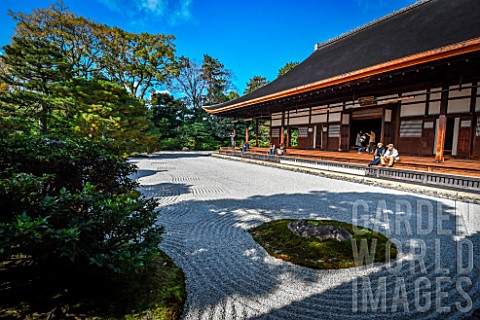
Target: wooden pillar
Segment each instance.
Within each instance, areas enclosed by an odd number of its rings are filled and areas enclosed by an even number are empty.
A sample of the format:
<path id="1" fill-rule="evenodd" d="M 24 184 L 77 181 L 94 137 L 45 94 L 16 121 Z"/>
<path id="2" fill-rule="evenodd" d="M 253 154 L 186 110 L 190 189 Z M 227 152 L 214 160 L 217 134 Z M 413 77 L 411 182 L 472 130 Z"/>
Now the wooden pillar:
<path id="1" fill-rule="evenodd" d="M 230 146 L 234 148 L 236 144 L 236 137 L 237 139 L 236 134 L 237 136 L 236 127 L 236 123 L 239 121 L 235 120 L 232 120 L 233 130 L 231 136 L 232 141 L 231 142 L 232 145 Z"/>
<path id="2" fill-rule="evenodd" d="M 289 115 L 290 111 L 288 111 L 287 114 L 287 140 L 285 145 L 284 146 L 285 148 L 290 147 L 290 136 L 291 136 L 289 120 L 290 120 Z"/>
<path id="3" fill-rule="evenodd" d="M 325 150 L 328 150 L 329 144 L 329 140 L 328 136 L 330 128 L 329 129 L 330 125 L 329 123 L 330 121 L 329 116 L 329 112 L 330 108 L 328 108 L 327 111 L 327 121 L 326 125 L 327 127 L 327 131 L 325 132 L 326 138 L 325 136 L 326 141 L 325 146 Z"/>
<path id="4" fill-rule="evenodd" d="M 448 93 L 449 86 L 444 84 L 442 87 L 441 100 L 439 120 L 438 125 L 438 129 L 436 145 L 436 152 L 435 161 L 438 163 L 444 161 L 444 149 L 447 121 L 446 113 L 448 104 Z"/>
<path id="5" fill-rule="evenodd" d="M 284 144 L 285 141 L 284 140 L 285 124 L 285 112 L 282 112 L 282 120 L 280 134 L 280 144 Z"/>
<path id="6" fill-rule="evenodd" d="M 259 133 L 260 135 L 259 128 L 259 123 L 260 119 L 258 117 L 256 120 L 256 147 L 258 147 L 259 143 Z"/>
<path id="7" fill-rule="evenodd" d="M 473 157 L 474 153 L 476 134 L 476 125 L 477 117 L 475 112 L 476 108 L 476 100 L 478 89 L 477 91 L 477 86 L 480 82 L 473 82 L 473 85 L 471 99 L 470 111 L 471 117 L 471 129 L 469 151 L 469 158 Z"/>
<path id="8" fill-rule="evenodd" d="M 245 144 L 249 143 L 248 142 L 248 127 L 250 123 L 250 120 L 252 119 L 247 119 L 249 120 L 245 120 Z"/>

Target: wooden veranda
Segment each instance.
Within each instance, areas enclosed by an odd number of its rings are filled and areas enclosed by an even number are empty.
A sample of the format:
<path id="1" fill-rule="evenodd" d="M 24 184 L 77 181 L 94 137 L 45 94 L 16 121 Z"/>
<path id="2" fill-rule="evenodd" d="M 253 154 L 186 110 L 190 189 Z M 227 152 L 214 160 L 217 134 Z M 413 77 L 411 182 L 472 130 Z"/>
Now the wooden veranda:
<path id="1" fill-rule="evenodd" d="M 434 157 L 406 156 L 400 154 L 400 161 L 396 162 L 393 168 L 451 174 L 476 177 L 480 177 L 480 163 L 478 160 L 464 159 L 457 159 L 452 157 L 446 156 L 444 162 L 438 163 L 435 161 Z M 374 155 L 364 152 L 359 155 L 356 151 L 344 152 L 339 152 L 316 150 L 306 150 L 289 148 L 284 156 L 313 160 L 320 160 L 333 161 L 343 163 L 352 163 L 367 166 L 372 159 Z M 269 148 L 251 147 L 247 152 L 259 154 L 268 154 Z M 221 148 L 220 153 L 233 150 L 230 148 Z M 241 151 L 237 147 L 236 151 Z M 283 157 L 281 156 L 275 155 L 275 157 Z"/>

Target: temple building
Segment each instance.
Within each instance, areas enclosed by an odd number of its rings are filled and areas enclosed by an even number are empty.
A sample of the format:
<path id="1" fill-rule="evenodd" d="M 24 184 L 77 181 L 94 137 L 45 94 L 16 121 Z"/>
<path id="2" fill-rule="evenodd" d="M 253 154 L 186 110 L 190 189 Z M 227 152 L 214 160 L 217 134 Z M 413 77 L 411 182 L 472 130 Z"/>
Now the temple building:
<path id="1" fill-rule="evenodd" d="M 283 143 L 289 148 L 292 134 L 299 138 L 297 148 L 349 152 L 354 146 L 357 132 L 374 130 L 378 141 L 392 143 L 405 155 L 434 156 L 436 161 L 443 161 L 445 154 L 460 158 L 480 158 L 480 56 L 480 0 L 428 0 L 419 2 L 323 43 L 315 45 L 315 50 L 309 57 L 289 72 L 264 87 L 234 100 L 203 108 L 210 114 L 251 121 L 258 126 L 259 119 L 271 119 L 270 139 L 275 145 Z"/>

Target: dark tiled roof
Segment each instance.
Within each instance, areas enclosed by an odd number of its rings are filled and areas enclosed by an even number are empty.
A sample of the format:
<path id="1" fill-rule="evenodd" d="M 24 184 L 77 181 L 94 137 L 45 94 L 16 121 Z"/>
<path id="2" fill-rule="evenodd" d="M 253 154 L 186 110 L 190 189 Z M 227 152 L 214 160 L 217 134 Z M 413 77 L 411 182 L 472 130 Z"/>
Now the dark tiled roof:
<path id="1" fill-rule="evenodd" d="M 415 54 L 480 37 L 480 0 L 429 0 L 416 3 L 387 16 L 317 46 L 317 50 L 304 61 L 291 71 L 267 85 L 249 94 L 221 104 L 206 107 L 204 108 L 211 111 L 244 102 L 340 75 Z"/>

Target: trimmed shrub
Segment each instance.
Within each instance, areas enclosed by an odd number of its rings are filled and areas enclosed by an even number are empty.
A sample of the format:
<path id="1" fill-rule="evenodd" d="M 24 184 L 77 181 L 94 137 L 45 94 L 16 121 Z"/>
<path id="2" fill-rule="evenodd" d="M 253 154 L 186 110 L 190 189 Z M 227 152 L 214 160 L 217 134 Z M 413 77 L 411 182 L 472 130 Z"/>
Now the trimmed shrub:
<path id="1" fill-rule="evenodd" d="M 21 256 L 40 266 L 50 269 L 80 269 L 94 267 L 104 268 L 117 272 L 140 270 L 159 254 L 158 246 L 161 241 L 162 227 L 156 225 L 155 201 L 142 198 L 139 192 L 135 190 L 136 184 L 128 177 L 136 168 L 118 155 L 116 149 L 107 144 L 95 143 L 86 140 L 61 142 L 31 137 L 17 137 L 10 139 L 0 139 L 0 260 L 6 260 L 16 256 Z"/>

